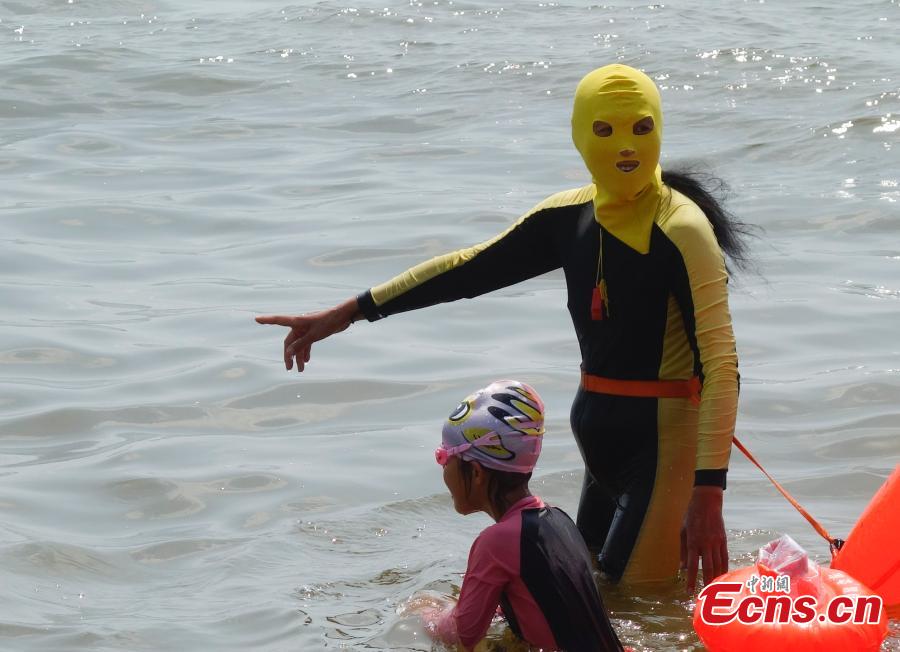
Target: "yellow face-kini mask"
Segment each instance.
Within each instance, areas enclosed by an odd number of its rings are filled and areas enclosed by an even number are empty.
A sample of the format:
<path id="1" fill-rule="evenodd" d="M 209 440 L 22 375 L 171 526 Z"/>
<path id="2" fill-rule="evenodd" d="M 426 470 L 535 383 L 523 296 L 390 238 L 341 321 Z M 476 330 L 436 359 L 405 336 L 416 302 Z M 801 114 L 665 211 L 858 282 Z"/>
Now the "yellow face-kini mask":
<path id="1" fill-rule="evenodd" d="M 595 70 L 584 77 L 576 89 L 572 118 L 572 139 L 591 174 L 595 188 L 594 205 L 595 218 L 611 234 L 642 254 L 649 252 L 650 235 L 662 192 L 661 170 L 659 164 L 662 129 L 662 117 L 659 91 L 653 81 L 642 72 L 622 64 L 612 64 Z"/>

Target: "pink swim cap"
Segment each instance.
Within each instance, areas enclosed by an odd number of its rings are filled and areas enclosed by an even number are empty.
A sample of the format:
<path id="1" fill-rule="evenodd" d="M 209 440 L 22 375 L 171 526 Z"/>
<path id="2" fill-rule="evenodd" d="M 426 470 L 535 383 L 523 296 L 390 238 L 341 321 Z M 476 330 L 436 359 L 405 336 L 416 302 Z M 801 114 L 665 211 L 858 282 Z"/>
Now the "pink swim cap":
<path id="1" fill-rule="evenodd" d="M 527 384 L 511 380 L 499 380 L 467 397 L 450 415 L 442 429 L 442 448 L 449 449 L 482 440 L 458 454 L 463 460 L 477 461 L 486 467 L 497 470 L 524 473 L 532 471 L 539 457 L 544 429 L 544 404 L 535 390 Z"/>

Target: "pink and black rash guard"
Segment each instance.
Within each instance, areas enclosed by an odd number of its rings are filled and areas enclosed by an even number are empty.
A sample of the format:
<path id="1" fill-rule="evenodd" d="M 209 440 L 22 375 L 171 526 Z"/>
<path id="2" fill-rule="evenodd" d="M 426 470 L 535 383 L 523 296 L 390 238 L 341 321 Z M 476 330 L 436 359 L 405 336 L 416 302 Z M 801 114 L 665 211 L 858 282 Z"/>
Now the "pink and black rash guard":
<path id="1" fill-rule="evenodd" d="M 468 648 L 474 647 L 484 637 L 499 604 L 515 634 L 530 644 L 545 650 L 565 650 L 569 652 L 591 652 L 623 650 L 609 621 L 592 576 L 589 553 L 574 523 L 561 509 L 547 506 L 538 496 L 528 496 L 514 504 L 497 523 L 486 528 L 475 540 L 470 550 L 467 568 L 458 602 L 452 609 L 442 614 L 437 624 L 437 637 L 449 643 L 461 643 Z"/>

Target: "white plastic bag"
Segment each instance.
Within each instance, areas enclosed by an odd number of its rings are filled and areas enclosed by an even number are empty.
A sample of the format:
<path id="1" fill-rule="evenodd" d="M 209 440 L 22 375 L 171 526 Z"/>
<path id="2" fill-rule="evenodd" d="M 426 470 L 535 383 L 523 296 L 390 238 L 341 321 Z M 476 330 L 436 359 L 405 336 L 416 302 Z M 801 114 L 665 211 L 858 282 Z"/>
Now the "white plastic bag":
<path id="1" fill-rule="evenodd" d="M 790 578 L 790 595 L 813 595 L 819 598 L 823 592 L 822 582 L 819 573 L 819 568 L 816 563 L 809 560 L 807 552 L 795 541 L 789 535 L 783 535 L 779 538 L 772 541 L 760 548 L 757 561 L 758 565 L 773 572 L 778 576 L 786 576 Z"/>

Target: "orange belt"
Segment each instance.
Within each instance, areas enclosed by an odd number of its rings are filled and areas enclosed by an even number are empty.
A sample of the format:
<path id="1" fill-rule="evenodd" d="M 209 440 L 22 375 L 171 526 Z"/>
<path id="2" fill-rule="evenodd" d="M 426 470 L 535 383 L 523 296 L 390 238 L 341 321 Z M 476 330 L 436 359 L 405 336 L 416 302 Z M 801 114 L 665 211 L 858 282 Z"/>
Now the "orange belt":
<path id="1" fill-rule="evenodd" d="M 582 372 L 581 379 L 581 384 L 584 389 L 591 392 L 621 396 L 638 397 L 679 398 L 690 398 L 693 404 L 699 404 L 702 386 L 699 377 L 695 376 L 687 380 L 624 380 L 607 378 Z"/>
<path id="2" fill-rule="evenodd" d="M 583 388 L 591 392 L 621 396 L 671 398 L 690 398 L 694 404 L 699 404 L 702 385 L 698 376 L 687 380 L 627 380 L 611 379 L 582 372 L 581 383 Z M 732 438 L 734 445 L 766 476 L 775 487 L 828 543 L 833 557 L 845 542 L 834 537 L 781 486 L 762 466 L 736 436 Z"/>

